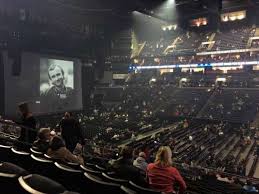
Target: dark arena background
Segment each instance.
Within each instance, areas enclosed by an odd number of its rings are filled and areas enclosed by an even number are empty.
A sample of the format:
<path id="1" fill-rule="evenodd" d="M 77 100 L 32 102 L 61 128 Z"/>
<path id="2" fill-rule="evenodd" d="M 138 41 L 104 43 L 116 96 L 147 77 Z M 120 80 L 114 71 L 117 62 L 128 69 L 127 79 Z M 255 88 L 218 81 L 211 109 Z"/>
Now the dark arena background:
<path id="1" fill-rule="evenodd" d="M 172 194 L 225 194 L 258 193 L 259 185 L 259 0 L 44 0 L 0 0 L 0 179 L 1 193 L 7 194 L 40 193 L 56 194 L 63 193 L 100 194 L 104 193 L 149 194 L 161 193 Z"/>

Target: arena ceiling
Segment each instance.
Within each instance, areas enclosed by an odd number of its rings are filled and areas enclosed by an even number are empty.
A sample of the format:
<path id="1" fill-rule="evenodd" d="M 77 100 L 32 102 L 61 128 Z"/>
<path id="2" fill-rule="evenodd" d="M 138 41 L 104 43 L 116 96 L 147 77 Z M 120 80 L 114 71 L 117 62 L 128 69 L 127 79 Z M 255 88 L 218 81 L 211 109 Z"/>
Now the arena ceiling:
<path id="1" fill-rule="evenodd" d="M 173 9 L 177 9 L 177 15 L 187 15 L 210 12 L 213 9 L 222 5 L 222 10 L 226 10 L 234 8 L 236 9 L 249 6 L 255 6 L 259 0 L 47 0 L 50 1 L 55 1 L 60 3 L 64 5 L 64 6 L 83 9 L 87 12 L 99 12 L 97 13 L 106 12 L 114 12 L 118 13 L 122 15 L 134 11 L 138 11 L 148 13 L 161 14 L 164 8 L 167 12 Z M 169 1 L 170 6 L 161 7 L 161 5 L 167 4 Z M 155 13 L 159 6 L 159 13 Z"/>
<path id="2" fill-rule="evenodd" d="M 96 13 L 101 16 L 103 12 L 114 14 L 119 17 L 121 16 L 123 17 L 129 15 L 134 11 L 137 11 L 160 19 L 169 18 L 168 15 L 172 16 L 172 18 L 166 20 L 169 21 L 178 21 L 180 17 L 183 19 L 192 16 L 196 15 L 209 14 L 213 12 L 226 11 L 233 9 L 241 9 L 245 8 L 249 6 L 254 6 L 258 5 L 259 0 L 47 0 L 50 1 L 54 1 L 59 3 L 66 7 L 78 8 L 85 13 Z"/>
<path id="3" fill-rule="evenodd" d="M 228 8 L 230 8 L 234 6 L 245 6 L 253 4 L 256 4 L 256 2 L 259 2 L 258 0 L 53 0 L 51 1 L 56 1 L 66 5 L 69 6 L 76 6 L 87 9 L 100 9 L 98 10 L 106 9 L 110 9 L 115 10 L 120 9 L 127 10 L 131 10 L 137 7 L 139 8 L 146 9 L 151 9 L 156 7 L 168 1 L 174 2 L 174 3 L 177 7 L 186 6 L 193 7 L 197 7 L 201 8 L 210 4 L 213 4 L 218 1 L 218 2 L 222 2 L 223 8 L 223 9 Z"/>

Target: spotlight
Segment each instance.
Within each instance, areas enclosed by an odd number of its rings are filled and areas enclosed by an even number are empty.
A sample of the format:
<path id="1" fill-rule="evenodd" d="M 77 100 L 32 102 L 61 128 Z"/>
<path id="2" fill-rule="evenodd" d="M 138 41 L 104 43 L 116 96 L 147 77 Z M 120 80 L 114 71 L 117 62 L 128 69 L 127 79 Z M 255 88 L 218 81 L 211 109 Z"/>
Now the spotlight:
<path id="1" fill-rule="evenodd" d="M 169 31 L 171 31 L 173 27 L 174 26 L 170 25 L 168 27 Z"/>
<path id="2" fill-rule="evenodd" d="M 162 28 L 163 31 L 166 31 L 166 27 L 164 25 Z"/>
<path id="3" fill-rule="evenodd" d="M 175 4 L 175 0 L 168 0 L 168 4 Z"/>

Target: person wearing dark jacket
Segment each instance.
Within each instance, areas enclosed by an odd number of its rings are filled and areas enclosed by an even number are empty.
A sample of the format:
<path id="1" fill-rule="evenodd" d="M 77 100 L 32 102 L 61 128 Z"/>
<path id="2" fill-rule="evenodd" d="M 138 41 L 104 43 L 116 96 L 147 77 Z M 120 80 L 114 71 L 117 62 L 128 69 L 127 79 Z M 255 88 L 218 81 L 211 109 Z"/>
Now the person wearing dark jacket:
<path id="1" fill-rule="evenodd" d="M 36 125 L 36 120 L 33 115 L 29 110 L 28 104 L 26 103 L 20 103 L 18 106 L 19 110 L 21 114 L 21 121 L 16 123 L 22 126 L 21 131 L 21 132 L 20 136 L 18 140 L 24 142 L 31 143 L 35 140 L 37 136 Z"/>
<path id="2" fill-rule="evenodd" d="M 140 172 L 139 169 L 134 166 L 133 165 L 133 151 L 130 147 L 126 146 L 122 149 L 122 150 L 120 154 L 122 156 L 117 159 L 118 160 L 113 160 L 109 162 L 111 165 L 111 169 L 115 171 L 115 172 L 120 178 L 128 180 L 134 180 L 140 176 Z"/>
<path id="3" fill-rule="evenodd" d="M 82 136 L 79 122 L 74 118 L 73 118 L 71 113 L 67 112 L 66 112 L 60 123 L 60 125 L 61 135 L 65 142 L 66 146 L 69 151 L 73 153 L 74 150 L 77 144 L 77 143 L 84 144 L 84 141 Z"/>

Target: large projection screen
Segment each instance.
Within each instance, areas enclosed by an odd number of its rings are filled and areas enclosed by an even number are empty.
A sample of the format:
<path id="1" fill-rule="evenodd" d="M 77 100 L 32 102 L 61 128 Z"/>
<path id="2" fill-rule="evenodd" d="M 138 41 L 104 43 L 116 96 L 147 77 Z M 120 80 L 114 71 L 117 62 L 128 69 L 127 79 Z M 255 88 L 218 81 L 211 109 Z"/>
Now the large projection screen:
<path id="1" fill-rule="evenodd" d="M 12 75 L 12 59 L 8 57 L 8 52 L 4 53 L 5 75 L 5 114 L 9 116 L 17 116 L 17 104 L 24 101 L 28 102 L 33 114 L 37 115 L 60 112 L 82 110 L 82 98 L 81 75 L 81 69 L 82 65 L 80 59 L 56 56 L 41 54 L 26 52 L 22 52 L 21 68 L 21 72 L 19 76 Z"/>
<path id="2" fill-rule="evenodd" d="M 41 110 L 45 112 L 55 112 L 73 109 L 73 102 L 76 98 L 76 94 L 74 90 L 74 61 L 69 61 L 54 59 L 44 58 L 40 58 L 40 98 Z"/>

